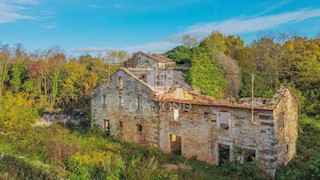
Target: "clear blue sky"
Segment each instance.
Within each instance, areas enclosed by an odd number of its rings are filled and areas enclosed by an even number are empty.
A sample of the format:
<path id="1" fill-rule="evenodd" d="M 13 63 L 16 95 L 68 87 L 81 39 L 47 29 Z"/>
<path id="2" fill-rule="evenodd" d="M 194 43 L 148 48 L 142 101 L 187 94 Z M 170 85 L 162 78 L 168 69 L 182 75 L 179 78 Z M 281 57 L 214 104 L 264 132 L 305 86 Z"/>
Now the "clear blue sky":
<path id="1" fill-rule="evenodd" d="M 163 52 L 179 44 L 182 34 L 189 34 L 200 39 L 204 38 L 214 30 L 218 30 L 223 33 L 239 35 L 248 42 L 255 38 L 257 33 L 270 30 L 281 31 L 295 30 L 311 38 L 320 32 L 320 0 L 285 0 L 281 1 L 265 0 L 193 0 L 0 0 L 0 41 L 5 44 L 22 43 L 27 50 L 44 49 L 58 44 L 70 54 L 92 51 L 111 50 L 126 50 L 131 52 L 140 50 L 153 53 Z"/>

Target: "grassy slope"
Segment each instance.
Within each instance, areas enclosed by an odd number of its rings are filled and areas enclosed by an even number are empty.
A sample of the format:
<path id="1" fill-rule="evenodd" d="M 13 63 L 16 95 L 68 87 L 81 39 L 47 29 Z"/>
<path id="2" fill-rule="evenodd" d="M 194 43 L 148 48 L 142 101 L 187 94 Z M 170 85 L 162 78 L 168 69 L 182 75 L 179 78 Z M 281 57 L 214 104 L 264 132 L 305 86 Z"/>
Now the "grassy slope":
<path id="1" fill-rule="evenodd" d="M 214 166 L 191 159 L 186 159 L 179 156 L 171 155 L 165 155 L 158 150 L 153 148 L 146 148 L 133 144 L 125 143 L 115 139 L 110 139 L 103 136 L 99 131 L 83 134 L 76 132 L 71 132 L 67 129 L 58 125 L 53 125 L 49 127 L 40 127 L 26 128 L 11 134 L 4 135 L 0 135 L 0 152 L 6 153 L 0 157 L 0 179 L 8 177 L 28 177 L 32 179 L 44 177 L 50 178 L 57 177 L 61 177 L 73 179 L 105 179 L 109 178 L 114 179 L 231 179 L 266 179 L 256 167 L 251 165 L 238 165 L 234 163 L 227 163 L 224 167 Z M 289 178 L 316 178 L 320 160 L 319 156 L 320 148 L 319 138 L 320 136 L 320 122 L 312 118 L 302 117 L 300 120 L 300 133 L 297 154 L 296 158 L 286 167 L 281 168 L 277 174 L 278 179 Z M 161 166 L 168 163 L 175 164 L 191 165 L 193 170 L 181 169 L 173 172 L 169 172 Z"/>

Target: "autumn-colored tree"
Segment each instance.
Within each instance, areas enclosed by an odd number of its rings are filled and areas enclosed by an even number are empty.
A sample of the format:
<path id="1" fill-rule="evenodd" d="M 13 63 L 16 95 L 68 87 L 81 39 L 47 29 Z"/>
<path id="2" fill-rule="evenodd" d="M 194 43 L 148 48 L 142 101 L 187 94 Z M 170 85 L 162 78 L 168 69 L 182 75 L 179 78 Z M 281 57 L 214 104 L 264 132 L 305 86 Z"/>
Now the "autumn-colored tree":
<path id="1" fill-rule="evenodd" d="M 67 64 L 65 69 L 66 77 L 63 81 L 62 86 L 61 93 L 61 97 L 60 97 L 63 102 L 62 102 L 64 105 L 73 104 L 77 103 L 79 99 L 83 96 L 88 96 L 90 91 L 97 85 L 98 76 L 93 72 L 89 72 L 86 68 L 85 64 L 82 64 L 75 60 L 72 60 Z"/>
<path id="2" fill-rule="evenodd" d="M 46 90 L 46 82 L 43 80 L 46 79 L 45 74 L 45 62 L 43 61 L 37 61 L 33 63 L 29 66 L 28 73 L 28 77 L 37 85 L 37 89 L 39 93 L 39 97 L 41 97 L 43 92 L 43 87 L 45 92 Z M 47 93 L 46 91 L 45 94 Z"/>
<path id="3" fill-rule="evenodd" d="M 14 95 L 10 92 L 6 92 L 3 97 L 0 101 L 1 106 L 0 115 L 0 127 L 4 127 L 6 130 L 20 128 L 29 125 L 34 122 L 38 116 L 38 113 L 36 108 L 35 108 L 33 103 L 34 103 L 32 99 L 27 99 L 25 94 L 16 94 Z"/>
<path id="4" fill-rule="evenodd" d="M 81 63 L 85 64 L 88 71 L 93 72 L 97 75 L 98 79 L 97 82 L 98 84 L 102 82 L 102 80 L 107 79 L 108 77 L 109 66 L 108 62 L 105 62 L 105 59 L 100 57 L 93 57 L 89 55 L 84 55 L 86 56 L 80 56 L 79 61 Z M 115 72 L 116 72 L 119 67 L 113 64 L 110 64 L 110 75 L 111 75 Z"/>

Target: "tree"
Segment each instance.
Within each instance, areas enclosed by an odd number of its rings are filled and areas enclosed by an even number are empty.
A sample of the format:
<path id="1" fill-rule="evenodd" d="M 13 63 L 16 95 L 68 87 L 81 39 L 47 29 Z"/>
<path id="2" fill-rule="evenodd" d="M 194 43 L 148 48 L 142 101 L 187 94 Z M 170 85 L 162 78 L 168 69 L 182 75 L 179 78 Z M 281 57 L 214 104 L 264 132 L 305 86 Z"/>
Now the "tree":
<path id="1" fill-rule="evenodd" d="M 14 95 L 10 92 L 6 92 L 3 97 L 0 101 L 1 106 L 0 115 L 0 127 L 4 127 L 6 130 L 9 129 L 24 127 L 24 126 L 29 125 L 35 121 L 38 116 L 38 114 L 37 110 L 34 106 L 33 101 L 32 99 L 27 99 L 25 94 L 21 94 L 19 93 L 15 95 Z"/>
<path id="2" fill-rule="evenodd" d="M 214 31 L 214 32 L 207 37 L 200 43 L 200 47 L 205 47 L 203 48 L 210 50 L 208 51 L 215 50 L 222 52 L 225 52 L 227 48 L 226 46 L 225 39 L 224 35 L 222 33 Z"/>
<path id="3" fill-rule="evenodd" d="M 75 60 L 71 60 L 66 66 L 65 70 L 66 76 L 62 83 L 61 95 L 60 98 L 62 102 L 61 103 L 65 105 L 69 105 L 78 103 L 81 98 L 85 96 L 90 98 L 90 91 L 97 85 L 98 77 L 94 72 L 89 72 L 86 68 L 85 64 L 82 64 Z"/>
<path id="4" fill-rule="evenodd" d="M 18 93 L 20 90 L 24 80 L 26 79 L 27 75 L 27 67 L 23 64 L 19 63 L 15 63 L 11 65 L 10 74 L 10 78 L 9 82 L 12 90 L 13 90 L 14 93 Z"/>
<path id="5" fill-rule="evenodd" d="M 8 44 L 2 45 L 1 43 L 0 45 L 0 99 L 1 99 L 5 84 L 6 81 L 8 77 L 8 68 L 10 60 L 10 49 Z"/>
<path id="6" fill-rule="evenodd" d="M 85 64 L 87 69 L 91 72 L 93 72 L 98 75 L 98 79 L 97 83 L 100 83 L 103 79 L 107 79 L 108 77 L 108 69 L 109 71 L 108 63 L 102 58 L 97 57 L 93 57 L 90 55 L 86 55 L 84 56 L 80 56 L 79 61 L 80 63 Z M 110 64 L 110 75 L 112 75 L 118 68 L 119 67 L 112 64 Z"/>
<path id="7" fill-rule="evenodd" d="M 51 81 L 52 85 L 51 96 L 52 98 L 50 104 L 50 108 L 52 109 L 56 103 L 57 97 L 59 90 L 59 82 L 61 81 L 60 77 L 63 70 L 63 69 L 67 63 L 67 60 L 64 54 L 63 53 L 59 53 L 55 55 L 48 60 L 50 66 L 49 67 Z"/>
<path id="8" fill-rule="evenodd" d="M 125 51 L 111 51 L 107 53 L 106 56 L 106 62 L 114 64 L 122 64 L 127 58 L 128 60 L 128 53 Z"/>
<path id="9" fill-rule="evenodd" d="M 165 54 L 168 58 L 173 59 L 176 63 L 180 64 L 187 63 L 191 63 L 192 55 L 193 54 L 192 49 L 185 46 L 178 46 L 171 50 L 165 53 Z"/>
<path id="10" fill-rule="evenodd" d="M 77 102 L 77 101 L 81 95 L 83 88 L 82 83 L 83 85 L 85 75 L 87 74 L 87 70 L 85 66 L 74 60 L 72 60 L 67 64 L 65 69 L 66 77 L 63 81 L 62 86 L 61 93 L 61 97 L 63 101 L 64 104 L 69 104 Z"/>
<path id="11" fill-rule="evenodd" d="M 206 53 L 202 52 L 195 54 L 192 59 L 192 66 L 190 70 L 190 77 L 191 83 L 193 88 L 197 89 L 198 87 L 203 94 L 212 96 L 218 98 L 223 96 L 223 90 L 222 92 L 223 87 L 227 84 L 223 77 L 224 73 L 223 70 L 218 67 L 217 62 L 216 64 L 217 59 L 210 59 L 207 55 Z"/>
<path id="12" fill-rule="evenodd" d="M 217 57 L 217 59 L 219 67 L 222 67 L 225 74 L 224 77 L 226 81 L 226 85 L 223 89 L 224 95 L 224 97 L 238 97 L 239 95 L 240 89 L 242 86 L 240 71 L 240 70 L 239 66 L 235 60 L 228 56 L 220 52 L 217 52 L 218 59 Z"/>
<path id="13" fill-rule="evenodd" d="M 283 73 L 284 74 L 283 81 L 285 80 L 292 84 L 294 84 L 296 88 L 300 90 L 305 97 L 308 97 L 301 102 L 303 103 L 301 107 L 302 107 L 304 112 L 310 115 L 320 115 L 320 76 L 319 78 L 320 70 L 320 38 L 312 39 L 308 40 L 307 38 L 299 37 L 295 37 L 292 39 L 287 41 L 282 47 L 282 61 L 285 62 L 282 66 L 284 70 Z"/>
<path id="14" fill-rule="evenodd" d="M 45 71 L 45 62 L 43 61 L 37 61 L 33 63 L 29 66 L 28 73 L 28 77 L 37 85 L 37 89 L 39 93 L 39 97 L 43 96 L 42 95 L 43 90 L 44 88 L 45 94 L 47 93 Z"/>
<path id="15" fill-rule="evenodd" d="M 236 60 L 238 55 L 240 52 L 244 47 L 244 42 L 239 36 L 235 37 L 234 35 L 230 35 L 226 37 L 225 42 L 227 48 L 226 49 L 224 53 L 228 56 L 229 56 L 234 59 Z"/>
<path id="16" fill-rule="evenodd" d="M 197 47 L 199 44 L 198 40 L 196 38 L 192 37 L 191 36 L 186 34 L 186 36 L 185 34 L 182 38 L 182 42 L 183 46 L 184 46 L 188 48 Z"/>

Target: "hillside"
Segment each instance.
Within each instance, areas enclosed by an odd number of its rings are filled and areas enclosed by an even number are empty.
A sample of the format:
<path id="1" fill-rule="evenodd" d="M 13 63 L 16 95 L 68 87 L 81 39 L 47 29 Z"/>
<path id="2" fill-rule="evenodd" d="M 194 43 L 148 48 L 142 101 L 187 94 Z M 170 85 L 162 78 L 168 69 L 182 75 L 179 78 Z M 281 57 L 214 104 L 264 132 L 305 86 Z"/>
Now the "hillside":
<path id="1" fill-rule="evenodd" d="M 152 179 L 269 179 L 259 169 L 256 164 L 239 164 L 232 162 L 226 162 L 221 166 L 210 165 L 203 162 L 174 155 L 166 155 L 156 149 L 123 142 L 116 138 L 108 137 L 98 126 L 91 127 L 91 122 L 80 123 L 78 127 L 56 124 L 48 126 L 42 126 L 34 125 L 40 122 L 42 113 L 59 112 L 69 113 L 78 108 L 89 120 L 91 115 L 90 108 L 90 102 L 93 89 L 103 82 L 122 65 L 124 57 L 129 58 L 128 54 L 122 51 L 109 53 L 106 58 L 84 55 L 77 58 L 68 58 L 64 51 L 58 48 L 53 48 L 36 53 L 27 52 L 21 46 L 11 47 L 5 43 L 0 45 L 0 179 Z M 320 144 L 318 140 L 320 132 L 320 39 L 293 35 L 284 40 L 269 36 L 262 37 L 246 45 L 240 37 L 214 32 L 197 44 L 176 47 L 164 55 L 176 61 L 192 89 L 215 98 L 238 98 L 251 96 L 251 78 L 254 73 L 254 93 L 256 97 L 269 97 L 282 85 L 290 86 L 295 93 L 300 102 L 299 136 L 297 154 L 288 166 L 279 168 L 276 174 L 276 179 L 320 179 Z M 110 62 L 118 59 L 118 62 Z"/>

